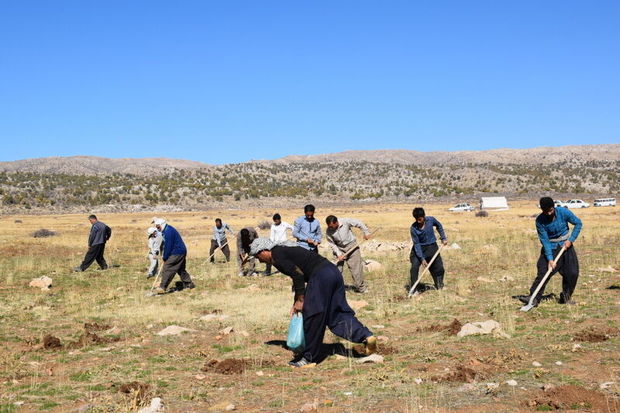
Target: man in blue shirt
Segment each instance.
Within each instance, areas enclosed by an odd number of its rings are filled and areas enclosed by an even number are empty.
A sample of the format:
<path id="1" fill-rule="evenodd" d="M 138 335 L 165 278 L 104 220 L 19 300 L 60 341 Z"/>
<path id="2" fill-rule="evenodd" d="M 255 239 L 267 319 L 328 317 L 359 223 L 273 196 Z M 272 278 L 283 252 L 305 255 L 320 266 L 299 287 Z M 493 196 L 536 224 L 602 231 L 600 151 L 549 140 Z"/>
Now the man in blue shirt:
<path id="1" fill-rule="evenodd" d="M 410 286 L 414 285 L 418 279 L 419 268 L 421 264 L 426 267 L 438 249 L 436 238 L 434 232 L 434 227 L 436 228 L 444 245 L 447 245 L 447 239 L 442 226 L 438 220 L 431 216 L 426 217 L 424 209 L 419 207 L 413 209 L 413 215 L 415 222 L 411 225 L 410 232 L 413 244 L 410 256 L 411 267 L 410 272 Z M 439 254 L 429 269 L 434 282 L 436 289 L 442 289 L 444 285 L 443 280 L 445 272 L 441 256 Z M 416 289 L 420 289 L 419 283 Z"/>
<path id="2" fill-rule="evenodd" d="M 187 250 L 182 238 L 176 229 L 170 225 L 163 219 L 157 219 L 155 223 L 157 230 L 160 231 L 163 237 L 163 254 L 162 252 L 163 267 L 161 271 L 161 282 L 158 288 L 154 290 L 154 294 L 164 294 L 173 277 L 178 273 L 183 283 L 183 288 L 189 289 L 196 288 L 191 279 L 190 275 L 186 270 L 186 258 Z"/>
<path id="3" fill-rule="evenodd" d="M 294 228 L 292 234 L 297 240 L 298 245 L 308 250 L 318 253 L 318 247 L 322 239 L 321 227 L 319 221 L 314 218 L 315 208 L 313 205 L 309 204 L 304 207 L 304 215 L 296 219 L 294 223 Z"/>
<path id="4" fill-rule="evenodd" d="M 542 245 L 541 252 L 537 264 L 537 275 L 531 287 L 529 296 L 521 296 L 518 298 L 526 304 L 548 270 L 552 271 L 533 302 L 535 306 L 539 304 L 547 283 L 557 271 L 562 275 L 562 290 L 559 301 L 562 304 L 575 304 L 571 299 L 579 276 L 579 265 L 577 255 L 573 244 L 582 229 L 582 221 L 568 209 L 563 207 L 556 207 L 552 198 L 544 197 L 539 200 L 542 213 L 538 215 L 535 221 L 539 239 Z M 556 263 L 555 258 L 563 246 L 567 249 Z M 570 232 L 568 223 L 573 224 L 573 228 Z"/>

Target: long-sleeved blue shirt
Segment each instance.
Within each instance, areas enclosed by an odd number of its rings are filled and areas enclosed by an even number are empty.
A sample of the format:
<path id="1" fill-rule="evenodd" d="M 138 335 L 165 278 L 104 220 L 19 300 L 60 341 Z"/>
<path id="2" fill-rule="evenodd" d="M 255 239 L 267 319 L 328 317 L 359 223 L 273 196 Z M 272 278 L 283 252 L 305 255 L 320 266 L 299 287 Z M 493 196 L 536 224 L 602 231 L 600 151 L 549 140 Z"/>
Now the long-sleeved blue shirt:
<path id="1" fill-rule="evenodd" d="M 536 218 L 536 227 L 539 239 L 543 247 L 545 256 L 549 261 L 553 260 L 553 250 L 561 246 L 566 240 L 573 242 L 577 239 L 582 227 L 582 222 L 573 212 L 566 208 L 562 207 L 556 207 L 554 215 L 552 216 L 542 213 Z M 568 237 L 569 229 L 568 222 L 573 225 L 572 231 Z"/>
<path id="2" fill-rule="evenodd" d="M 164 244 L 163 255 L 162 257 L 164 261 L 168 259 L 171 255 L 183 255 L 187 253 L 187 250 L 185 245 L 180 234 L 175 228 L 170 225 L 166 225 L 162 233 Z"/>
<path id="3" fill-rule="evenodd" d="M 412 240 L 414 244 L 415 255 L 421 260 L 425 259 L 424 258 L 421 246 L 430 245 L 436 242 L 436 238 L 434 232 L 434 227 L 436 227 L 442 241 L 446 239 L 446 235 L 440 222 L 432 216 L 426 216 L 425 219 L 424 225 L 420 228 L 417 222 L 412 223 L 410 231 Z"/>
<path id="4" fill-rule="evenodd" d="M 234 235 L 234 233 L 232 229 L 227 223 L 223 222 L 220 228 L 216 226 L 213 227 L 213 234 L 212 239 L 217 241 L 217 242 L 220 247 L 227 241 L 226 236 L 226 232 L 228 232 L 233 235 Z"/>
<path id="5" fill-rule="evenodd" d="M 305 215 L 296 219 L 294 223 L 294 228 L 292 234 L 297 240 L 298 245 L 308 250 L 316 250 L 316 247 L 307 243 L 307 239 L 311 239 L 317 242 L 321 242 L 322 238 L 322 234 L 321 227 L 318 220 L 315 218 L 308 220 Z"/>

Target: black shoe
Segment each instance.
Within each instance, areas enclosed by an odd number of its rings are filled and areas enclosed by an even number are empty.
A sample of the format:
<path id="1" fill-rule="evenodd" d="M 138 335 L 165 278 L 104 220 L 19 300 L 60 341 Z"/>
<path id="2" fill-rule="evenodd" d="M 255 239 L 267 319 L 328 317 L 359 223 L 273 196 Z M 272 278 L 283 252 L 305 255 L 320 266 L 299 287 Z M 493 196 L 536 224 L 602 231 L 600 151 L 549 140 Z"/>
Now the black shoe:
<path id="1" fill-rule="evenodd" d="M 147 274 L 146 278 L 148 279 L 153 277 L 156 275 L 154 274 Z"/>
<path id="2" fill-rule="evenodd" d="M 183 288 L 186 289 L 194 289 L 196 287 L 194 283 L 192 282 L 188 282 L 190 283 L 184 283 L 184 284 Z"/>
<path id="3" fill-rule="evenodd" d="M 576 304 L 568 295 L 563 292 L 561 292 L 560 295 L 558 302 L 560 304 L 574 305 Z"/>
<path id="4" fill-rule="evenodd" d="M 511 297 L 517 299 L 521 302 L 528 305 L 530 297 L 529 295 L 516 295 Z"/>

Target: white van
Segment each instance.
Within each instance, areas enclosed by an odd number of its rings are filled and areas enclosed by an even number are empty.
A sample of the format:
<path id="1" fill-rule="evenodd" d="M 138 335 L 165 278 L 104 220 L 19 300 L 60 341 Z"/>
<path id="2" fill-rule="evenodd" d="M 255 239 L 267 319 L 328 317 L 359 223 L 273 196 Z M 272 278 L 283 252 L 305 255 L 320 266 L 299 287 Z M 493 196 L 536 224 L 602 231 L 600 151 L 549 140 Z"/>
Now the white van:
<path id="1" fill-rule="evenodd" d="M 598 199 L 595 199 L 593 203 L 594 207 L 612 206 L 616 207 L 616 199 L 614 198 L 602 198 Z"/>

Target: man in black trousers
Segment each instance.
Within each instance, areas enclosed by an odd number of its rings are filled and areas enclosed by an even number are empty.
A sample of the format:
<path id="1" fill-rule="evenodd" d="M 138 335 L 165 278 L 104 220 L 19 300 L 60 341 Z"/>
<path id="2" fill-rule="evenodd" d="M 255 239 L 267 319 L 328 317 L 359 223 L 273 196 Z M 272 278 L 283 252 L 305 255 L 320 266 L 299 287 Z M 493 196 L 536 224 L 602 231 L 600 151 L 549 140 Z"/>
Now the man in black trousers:
<path id="1" fill-rule="evenodd" d="M 111 228 L 97 219 L 96 215 L 90 215 L 88 218 L 92 225 L 88 241 L 88 246 L 89 248 L 81 265 L 73 269 L 76 272 L 84 271 L 96 260 L 101 270 L 106 270 L 108 266 L 104 258 L 105 245 L 111 235 Z"/>

